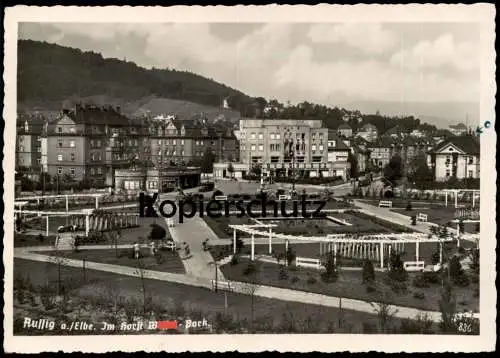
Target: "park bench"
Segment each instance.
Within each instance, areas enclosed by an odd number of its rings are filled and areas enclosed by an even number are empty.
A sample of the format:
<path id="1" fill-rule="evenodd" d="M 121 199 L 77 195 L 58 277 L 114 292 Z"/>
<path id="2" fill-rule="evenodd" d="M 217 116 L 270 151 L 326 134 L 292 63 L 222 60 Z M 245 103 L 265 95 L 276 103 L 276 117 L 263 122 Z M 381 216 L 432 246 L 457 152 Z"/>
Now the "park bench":
<path id="1" fill-rule="evenodd" d="M 278 199 L 281 201 L 286 200 L 290 200 L 291 197 L 288 195 L 279 195 Z"/>
<path id="2" fill-rule="evenodd" d="M 297 257 L 295 261 L 296 266 L 301 267 L 305 267 L 318 269 L 322 268 L 322 266 L 320 260 L 318 259 L 307 258 Z"/>
<path id="3" fill-rule="evenodd" d="M 215 290 L 215 289 L 228 291 L 232 292 L 234 289 L 229 281 L 211 280 L 212 290 L 216 291 Z"/>
<path id="4" fill-rule="evenodd" d="M 385 207 L 392 208 L 392 201 L 380 201 L 379 203 L 379 207 Z"/>
<path id="5" fill-rule="evenodd" d="M 227 196 L 216 196 L 215 195 L 214 200 L 219 201 L 225 201 L 227 200 Z"/>
<path id="6" fill-rule="evenodd" d="M 425 267 L 425 262 L 423 261 L 407 261 L 403 263 L 403 266 L 406 271 L 413 272 L 420 272 L 424 271 Z"/>
<path id="7" fill-rule="evenodd" d="M 417 221 L 426 222 L 428 221 L 428 216 L 427 214 L 419 213 L 417 216 Z"/>

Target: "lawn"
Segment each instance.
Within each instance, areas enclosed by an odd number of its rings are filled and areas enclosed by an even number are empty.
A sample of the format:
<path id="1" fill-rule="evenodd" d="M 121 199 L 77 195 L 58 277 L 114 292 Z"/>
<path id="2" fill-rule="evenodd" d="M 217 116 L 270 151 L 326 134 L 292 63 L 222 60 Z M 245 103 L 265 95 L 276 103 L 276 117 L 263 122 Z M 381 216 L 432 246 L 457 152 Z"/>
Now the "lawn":
<path id="1" fill-rule="evenodd" d="M 342 271 L 339 279 L 333 283 L 326 283 L 322 281 L 318 270 L 299 268 L 288 269 L 288 278 L 284 279 L 280 278 L 280 266 L 274 263 L 255 261 L 257 269 L 256 279 L 259 284 L 299 290 L 368 301 L 379 301 L 383 290 L 391 291 L 383 282 L 383 272 L 376 272 L 376 281 L 380 288 L 374 292 L 368 292 L 366 286 L 362 281 L 362 271 Z M 404 293 L 390 293 L 386 300 L 391 304 L 418 308 L 433 311 L 438 311 L 441 292 L 441 284 L 434 284 L 427 288 L 416 288 L 412 286 L 412 280 L 417 274 L 410 273 L 408 281 L 408 291 Z M 461 311 L 465 309 L 479 311 L 479 300 L 474 295 L 478 284 L 471 284 L 468 288 L 454 287 L 457 300 L 457 308 Z M 248 266 L 249 260 L 241 258 L 237 265 L 226 264 L 220 268 L 228 280 L 248 282 L 252 279 L 243 273 Z M 422 292 L 425 296 L 419 299 L 413 296 L 417 292 Z"/>
<path id="2" fill-rule="evenodd" d="M 405 208 L 410 200 L 412 207 L 420 207 L 425 208 L 436 207 L 434 208 L 443 207 L 444 209 L 444 200 L 417 200 L 411 199 L 407 200 L 399 198 L 359 198 L 358 200 L 375 206 L 379 205 L 380 200 L 385 200 L 391 201 L 394 208 Z"/>
<path id="3" fill-rule="evenodd" d="M 69 292 L 71 299 L 84 301 L 87 306 L 65 315 L 76 319 L 99 322 L 113 315 L 112 310 L 107 304 L 98 307 L 106 306 L 103 310 L 95 307 L 100 301 L 109 302 L 111 298 L 119 295 L 128 299 L 142 300 L 141 281 L 136 278 L 88 269 L 85 281 L 79 268 L 62 267 L 62 278 L 72 285 Z M 340 310 L 335 308 L 256 297 L 253 297 L 254 329 L 263 333 L 300 331 L 314 333 L 343 332 L 337 328 Z M 154 303 L 161 306 L 164 310 L 175 313 L 166 317 L 162 315 L 161 319 L 181 318 L 191 316 L 205 317 L 211 323 L 216 320 L 216 314 L 224 313 L 224 292 L 216 293 L 206 289 L 168 282 L 145 279 L 145 286 Z M 57 266 L 53 264 L 14 259 L 14 275 L 28 276 L 30 280 L 35 286 L 44 285 L 47 281 L 54 286 L 57 282 Z M 252 315 L 252 296 L 232 293 L 227 293 L 227 313 L 238 323 L 247 327 Z M 376 333 L 377 318 L 375 314 L 362 313 L 343 309 L 342 314 L 346 322 L 344 332 L 359 333 Z M 21 305 L 16 301 L 13 314 L 21 319 L 25 316 L 50 318 L 61 313 L 58 311 L 49 312 L 40 305 Z M 393 319 L 394 326 L 399 327 L 400 319 Z M 15 330 L 15 334 L 28 334 L 24 331 Z M 116 314 L 115 319 L 122 317 Z"/>
<path id="4" fill-rule="evenodd" d="M 73 251 L 63 251 L 63 257 L 70 259 L 81 260 L 85 258 L 86 261 L 126 266 L 136 268 L 138 262 L 133 256 L 133 250 L 132 249 L 118 249 L 118 258 L 115 249 L 81 250 L 77 252 Z M 174 252 L 165 250 L 158 251 L 162 258 L 163 259 L 150 255 L 149 249 L 145 248 L 141 248 L 142 261 L 145 269 L 173 273 L 184 274 L 185 272 L 184 266 L 179 256 L 178 252 Z M 49 256 L 55 254 L 49 252 Z"/>
<path id="5" fill-rule="evenodd" d="M 14 233 L 14 247 L 20 247 L 39 246 L 43 246 L 54 245 L 56 236 L 55 235 L 51 235 L 46 238 L 43 234 L 41 237 L 44 240 L 41 240 L 39 235 L 35 235 L 18 233 Z"/>
<path id="6" fill-rule="evenodd" d="M 434 208 L 417 209 L 409 211 L 400 208 L 392 209 L 392 211 L 411 217 L 413 215 L 417 215 L 420 213 L 428 215 L 428 221 L 440 225 L 447 225 L 455 229 L 458 225 L 455 223 L 450 223 L 450 221 L 455 220 L 455 213 L 457 209 L 448 207 L 448 208 L 443 207 L 438 209 Z M 476 223 L 464 223 L 464 228 L 466 232 L 471 233 L 476 233 L 478 232 Z"/>

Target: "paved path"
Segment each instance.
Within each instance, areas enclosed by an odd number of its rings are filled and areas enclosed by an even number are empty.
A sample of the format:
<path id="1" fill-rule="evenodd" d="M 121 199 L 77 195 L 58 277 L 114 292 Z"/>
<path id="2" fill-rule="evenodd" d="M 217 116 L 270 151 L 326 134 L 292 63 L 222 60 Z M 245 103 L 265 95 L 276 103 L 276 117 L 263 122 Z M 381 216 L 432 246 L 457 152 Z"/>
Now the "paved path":
<path id="1" fill-rule="evenodd" d="M 260 285 L 255 285 L 239 282 L 230 282 L 236 293 L 249 294 L 253 293 L 256 296 L 287 301 L 298 302 L 306 304 L 313 304 L 331 307 L 338 308 L 340 303 L 340 298 L 336 297 L 301 291 Z M 187 285 L 199 287 L 211 288 L 211 281 L 207 278 L 148 270 L 144 270 L 145 278 L 166 281 Z M 140 275 L 135 268 L 123 266 L 91 262 L 86 261 L 86 268 L 96 270 L 119 274 L 127 276 L 137 277 Z M 419 314 L 427 314 L 429 318 L 437 322 L 441 317 L 440 312 L 434 311 L 425 311 L 414 308 L 390 305 L 396 310 L 395 317 L 402 318 L 413 318 Z M 374 309 L 370 302 L 345 298 L 341 299 L 342 308 L 346 309 L 374 314 Z M 38 254 L 35 252 L 29 252 L 26 247 L 20 250 L 16 248 L 14 254 L 16 258 L 42 262 L 53 262 L 54 259 L 46 255 Z M 76 267 L 82 267 L 82 260 L 66 259 L 61 264 L 65 266 Z M 31 247 L 30 250 L 37 250 L 37 247 Z M 479 319 L 479 314 L 474 315 Z"/>
<path id="2" fill-rule="evenodd" d="M 212 263 L 214 262 L 213 258 L 209 252 L 203 250 L 202 243 L 205 239 L 218 240 L 218 238 L 204 220 L 196 215 L 192 218 L 185 218 L 183 223 L 179 223 L 178 213 L 171 219 L 175 222 L 175 227 L 167 227 L 173 240 L 177 243 L 185 242 L 189 245 L 190 251 L 190 257 L 182 260 L 186 271 L 188 275 L 205 278 L 210 280 L 215 278 L 215 267 Z M 217 277 L 224 278 L 222 271 L 218 268 Z"/>

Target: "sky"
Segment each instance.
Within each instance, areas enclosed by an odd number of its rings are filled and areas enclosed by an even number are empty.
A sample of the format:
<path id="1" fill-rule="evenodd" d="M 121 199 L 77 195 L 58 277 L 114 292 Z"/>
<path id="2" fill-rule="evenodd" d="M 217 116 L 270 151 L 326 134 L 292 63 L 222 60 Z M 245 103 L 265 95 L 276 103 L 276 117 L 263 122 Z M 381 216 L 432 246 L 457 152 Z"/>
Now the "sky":
<path id="1" fill-rule="evenodd" d="M 383 23 L 166 23 L 162 24 L 114 23 L 97 24 L 73 23 L 20 23 L 19 38 L 43 41 L 100 53 L 104 56 L 132 61 L 143 67 L 170 68 L 192 71 L 237 89 L 249 95 L 293 103 L 308 101 L 332 106 L 363 107 L 381 108 L 386 113 L 397 107 L 412 111 L 416 106 L 428 116 L 446 116 L 448 102 L 456 102 L 465 106 L 450 105 L 448 117 L 475 117 L 474 107 L 469 104 L 479 102 L 480 88 L 479 63 L 479 27 L 473 23 Z"/>

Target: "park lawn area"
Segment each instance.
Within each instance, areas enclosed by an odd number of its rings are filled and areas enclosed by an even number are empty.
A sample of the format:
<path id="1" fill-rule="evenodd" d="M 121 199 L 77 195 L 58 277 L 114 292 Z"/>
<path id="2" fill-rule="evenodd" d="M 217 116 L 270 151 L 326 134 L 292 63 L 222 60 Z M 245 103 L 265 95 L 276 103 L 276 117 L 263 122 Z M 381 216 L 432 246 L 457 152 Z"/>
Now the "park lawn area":
<path id="1" fill-rule="evenodd" d="M 76 252 L 74 251 L 63 251 L 63 257 L 69 259 L 81 260 L 85 258 L 86 261 L 125 266 L 134 268 L 138 267 L 138 262 L 133 256 L 133 251 L 131 247 L 130 249 L 118 249 L 118 258 L 115 249 L 81 250 Z M 142 261 L 145 269 L 173 273 L 184 274 L 185 271 L 183 263 L 179 256 L 178 252 L 175 252 L 164 250 L 159 251 L 163 258 L 163 262 L 158 262 L 156 257 L 150 255 L 149 249 L 145 248 L 141 248 Z M 53 257 L 53 252 L 47 253 Z"/>
<path id="2" fill-rule="evenodd" d="M 314 333 L 343 332 L 335 327 L 339 320 L 340 309 L 316 305 L 271 299 L 255 296 L 253 302 L 255 327 L 264 326 L 261 333 L 278 332 L 292 332 L 279 326 L 296 326 L 299 331 Z M 154 303 L 161 305 L 166 309 L 174 307 L 177 317 L 182 318 L 196 314 L 206 318 L 210 322 L 214 322 L 216 314 L 224 312 L 224 293 L 220 291 L 216 293 L 207 289 L 163 281 L 146 279 L 145 286 Z M 142 300 L 141 281 L 137 278 L 88 269 L 85 281 L 81 269 L 62 266 L 61 271 L 61 278 L 71 284 L 69 293 L 71 298 L 80 299 L 89 303 L 101 300 L 110 301 L 110 297 L 117 294 L 128 299 Z M 45 285 L 47 281 L 54 286 L 58 281 L 57 265 L 53 264 L 20 259 L 14 259 L 14 275 L 28 276 L 33 286 Z M 238 322 L 248 322 L 252 316 L 252 296 L 227 292 L 227 313 Z M 344 332 L 349 333 L 376 333 L 376 330 L 368 332 L 364 326 L 376 327 L 378 320 L 375 314 L 342 309 L 342 316 L 349 327 Z M 77 320 L 101 321 L 95 315 L 96 309 L 89 308 L 75 312 Z M 25 316 L 25 309 L 14 306 L 14 317 Z M 47 318 L 47 313 L 43 307 L 33 308 L 38 310 L 39 315 Z M 398 328 L 401 320 L 394 318 L 393 323 Z M 35 317 L 36 313 L 31 312 L 31 316 Z M 274 328 L 269 329 L 266 324 Z"/>
<path id="3" fill-rule="evenodd" d="M 398 208 L 394 209 L 390 209 L 393 211 L 409 217 L 413 215 L 417 215 L 420 213 L 428 215 L 428 221 L 440 225 L 447 225 L 452 228 L 456 229 L 457 223 L 450 223 L 450 221 L 455 220 L 455 211 L 458 209 L 447 207 L 449 208 L 444 207 L 439 209 L 433 208 L 418 209 L 414 210 L 408 211 Z M 464 223 L 464 228 L 466 232 L 471 233 L 479 233 L 476 229 L 476 223 Z"/>
<path id="4" fill-rule="evenodd" d="M 382 292 L 390 292 L 386 299 L 389 304 L 405 306 L 432 311 L 439 311 L 439 303 L 441 292 L 441 285 L 436 284 L 426 288 L 416 288 L 412 286 L 412 280 L 417 274 L 409 273 L 407 293 L 394 293 L 383 282 L 383 272 L 376 272 L 375 275 L 378 288 L 376 292 L 368 292 L 366 286 L 362 281 L 362 270 L 342 271 L 337 281 L 333 283 L 326 283 L 322 281 L 318 270 L 301 268 L 288 269 L 288 279 L 280 279 L 280 266 L 276 263 L 255 261 L 257 269 L 256 280 L 258 284 L 299 290 L 333 296 L 376 302 L 380 301 Z M 471 283 L 468 288 L 454 287 L 454 293 L 457 299 L 457 308 L 460 312 L 465 309 L 477 312 L 479 308 L 479 299 L 474 297 L 475 289 L 479 285 Z M 250 261 L 241 257 L 237 265 L 226 264 L 220 267 L 226 279 L 243 282 L 251 282 L 251 275 L 245 275 L 244 271 Z M 415 292 L 421 292 L 425 295 L 423 299 L 418 299 L 413 296 Z"/>
<path id="5" fill-rule="evenodd" d="M 365 203 L 373 205 L 378 207 L 380 201 L 382 200 L 387 201 L 391 201 L 393 208 L 400 208 L 405 209 L 409 201 L 404 199 L 398 198 L 357 198 L 359 199 L 353 198 Z M 413 207 L 419 208 L 444 207 L 444 200 L 419 200 L 409 199 Z"/>
<path id="6" fill-rule="evenodd" d="M 14 247 L 18 247 L 41 246 L 45 246 L 54 245 L 55 241 L 55 235 L 50 235 L 47 237 L 42 235 L 44 241 L 39 241 L 39 235 L 35 235 L 18 233 L 14 233 Z"/>

